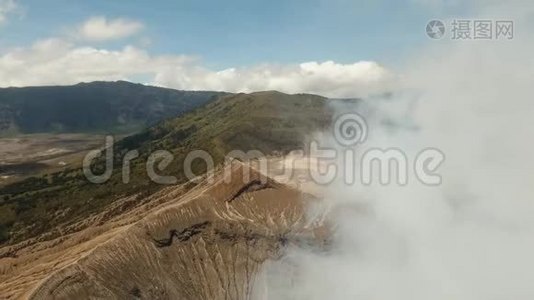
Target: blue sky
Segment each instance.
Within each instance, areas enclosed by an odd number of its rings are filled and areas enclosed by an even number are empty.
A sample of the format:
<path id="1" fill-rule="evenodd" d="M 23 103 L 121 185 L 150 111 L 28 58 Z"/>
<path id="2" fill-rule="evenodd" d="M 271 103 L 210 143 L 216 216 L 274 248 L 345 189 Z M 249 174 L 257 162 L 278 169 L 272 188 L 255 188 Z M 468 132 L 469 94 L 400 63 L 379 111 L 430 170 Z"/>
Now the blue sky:
<path id="1" fill-rule="evenodd" d="M 147 48 L 154 54 L 183 54 L 200 56 L 206 65 L 215 68 L 224 68 L 238 65 L 244 66 L 262 63 L 296 63 L 304 61 L 315 61 L 334 60 L 341 63 L 348 63 L 360 60 L 374 60 L 390 64 L 394 64 L 413 49 L 430 42 L 424 34 L 424 26 L 428 20 L 466 12 L 465 8 L 448 10 L 441 6 L 419 4 L 413 1 L 349 1 L 345 0 L 271 1 L 245 0 L 229 1 L 185 0 L 176 1 L 104 0 L 85 1 L 59 0 L 40 1 L 34 0 L 19 0 L 22 14 L 13 18 L 0 29 L 2 48 L 27 44 L 37 39 L 57 35 L 92 16 L 120 17 L 137 20 L 145 24 L 144 34 L 151 42 Z M 125 41 L 121 41 L 96 45 L 111 48 L 121 46 Z"/>
<path id="2" fill-rule="evenodd" d="M 216 90 L 243 92 L 274 89 L 292 93 L 307 92 L 340 97 L 363 96 L 388 90 L 394 73 L 424 47 L 445 42 L 428 39 L 425 32 L 427 21 L 434 19 L 448 19 L 472 14 L 470 6 L 454 0 L 352 0 L 263 1 L 253 0 L 219 1 L 211 0 L 150 1 L 130 0 L 96 0 L 90 1 L 68 0 L 0 0 L 0 87 L 39 85 L 64 85 L 97 80 L 125 80 L 179 89 Z"/>

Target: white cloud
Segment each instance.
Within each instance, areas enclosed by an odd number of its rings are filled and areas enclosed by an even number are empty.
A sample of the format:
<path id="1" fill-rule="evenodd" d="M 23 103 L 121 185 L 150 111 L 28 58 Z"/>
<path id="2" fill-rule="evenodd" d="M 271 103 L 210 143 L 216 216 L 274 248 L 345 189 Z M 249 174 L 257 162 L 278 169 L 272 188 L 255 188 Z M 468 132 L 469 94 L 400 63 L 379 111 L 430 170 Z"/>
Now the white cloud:
<path id="1" fill-rule="evenodd" d="M 7 19 L 7 16 L 17 10 L 18 6 L 15 0 L 0 0 L 0 25 L 4 23 Z"/>
<path id="2" fill-rule="evenodd" d="M 122 18 L 110 19 L 109 20 L 102 16 L 97 16 L 89 19 L 78 27 L 77 33 L 80 38 L 91 41 L 103 41 L 119 39 L 131 36 L 137 33 L 144 28 L 143 23 L 136 21 Z"/>
<path id="3" fill-rule="evenodd" d="M 372 186 L 337 184 L 326 190 L 326 201 L 332 209 L 336 231 L 328 252 L 291 250 L 285 259 L 274 264 L 266 275 L 270 299 L 389 299 L 408 300 L 431 299 L 435 300 L 458 299 L 534 299 L 534 262 L 531 258 L 534 248 L 534 193 L 531 184 L 534 180 L 534 165 L 533 112 L 534 42 L 530 35 L 517 35 L 514 39 L 482 43 L 452 40 L 417 50 L 414 61 L 408 61 L 401 90 L 388 99 L 371 101 L 373 115 L 367 118 L 369 131 L 368 140 L 357 146 L 356 153 L 364 153 L 369 148 L 401 148 L 411 160 L 424 147 L 437 147 L 445 153 L 446 159 L 438 172 L 443 177 L 443 185 L 429 188 L 411 180 L 406 186 Z M 506 15 L 514 20 L 516 28 L 531 31 L 534 3 L 528 5 L 514 6 L 516 12 L 511 11 Z M 474 18 L 487 19 L 502 12 L 491 7 L 486 7 Z M 391 130 L 390 123 L 406 125 L 409 130 Z M 419 130 L 412 130 L 414 122 Z"/>
<path id="4" fill-rule="evenodd" d="M 381 93 L 387 90 L 392 83 L 393 77 L 391 72 L 374 62 L 364 61 L 348 64 L 339 64 L 332 61 L 324 62 L 308 62 L 297 65 L 265 65 L 247 68 L 231 68 L 220 71 L 209 70 L 198 67 L 188 69 L 180 68 L 168 68 L 158 73 L 155 79 L 155 84 L 171 87 L 189 89 L 223 90 L 234 92 L 249 92 L 261 90 L 276 90 L 289 93 L 299 93 L 303 92 L 323 95 L 333 97 L 362 97 L 375 93 Z"/>
<path id="5" fill-rule="evenodd" d="M 61 85 L 77 83 L 83 81 L 128 79 L 133 76 L 146 74 L 152 76 L 169 65 L 182 65 L 192 59 L 185 56 L 152 56 L 143 50 L 132 46 L 126 46 L 121 50 L 113 51 L 91 47 L 77 47 L 67 41 L 60 39 L 49 39 L 35 42 L 31 47 L 14 49 L 0 56 L 0 86 L 20 86 L 57 84 Z"/>
<path id="6" fill-rule="evenodd" d="M 362 97 L 370 94 L 383 92 L 388 90 L 394 78 L 390 72 L 376 63 L 364 61 L 351 64 L 339 64 L 331 61 L 323 62 L 309 62 L 293 65 L 266 65 L 244 68 L 231 68 L 220 71 L 204 68 L 195 58 L 179 55 L 155 56 L 140 48 L 128 45 L 121 50 L 113 51 L 85 46 L 77 46 L 67 40 L 55 38 L 39 41 L 30 46 L 12 50 L 0 55 L 0 86 L 21 86 L 57 84 L 61 85 L 77 83 L 81 81 L 106 80 L 130 80 L 141 75 L 151 84 L 173 88 L 193 90 L 217 90 L 235 92 L 248 92 L 264 90 L 277 90 L 289 93 L 312 93 L 335 97 Z"/>

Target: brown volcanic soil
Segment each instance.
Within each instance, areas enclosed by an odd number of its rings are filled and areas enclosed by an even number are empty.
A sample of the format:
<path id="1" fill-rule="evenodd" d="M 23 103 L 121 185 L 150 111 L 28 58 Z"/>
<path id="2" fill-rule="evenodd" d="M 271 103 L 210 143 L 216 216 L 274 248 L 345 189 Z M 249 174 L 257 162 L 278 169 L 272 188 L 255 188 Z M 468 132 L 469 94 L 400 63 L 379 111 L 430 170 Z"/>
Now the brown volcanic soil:
<path id="1" fill-rule="evenodd" d="M 85 221 L 84 225 L 91 224 L 86 230 L 76 230 L 76 224 L 64 229 L 65 234 L 61 238 L 39 243 L 39 239 L 0 249 L 0 296 L 7 299 L 100 299 L 250 299 L 256 276 L 264 261 L 280 257 L 287 245 L 321 245 L 325 243 L 326 227 L 306 219 L 305 204 L 315 198 L 252 171 L 249 178 L 244 178 L 242 170 L 247 165 L 233 163 L 203 179 L 201 183 L 189 191 L 186 185 L 169 187 L 147 198 L 131 197 L 120 201 L 103 213 Z"/>

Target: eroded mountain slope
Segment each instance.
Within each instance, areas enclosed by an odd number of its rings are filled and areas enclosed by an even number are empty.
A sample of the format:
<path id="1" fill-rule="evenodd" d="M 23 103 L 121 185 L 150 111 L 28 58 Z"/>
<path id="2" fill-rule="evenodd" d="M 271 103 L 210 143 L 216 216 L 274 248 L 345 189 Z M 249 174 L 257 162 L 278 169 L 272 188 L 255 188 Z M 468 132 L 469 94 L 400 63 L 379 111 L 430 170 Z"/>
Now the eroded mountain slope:
<path id="1" fill-rule="evenodd" d="M 314 201 L 312 197 L 262 176 L 259 172 L 252 171 L 249 177 L 243 176 L 243 164 L 235 163 L 215 173 L 187 193 L 179 186 L 167 189 L 133 213 L 122 215 L 123 222 L 131 222 L 128 226 L 116 221 L 104 222 L 108 226 L 114 222 L 118 225 L 92 236 L 85 230 L 52 244 L 48 248 L 18 251 L 18 264 L 24 264 L 24 258 L 34 257 L 32 261 L 21 267 L 11 265 L 10 271 L 4 270 L 2 277 L 6 278 L 8 274 L 16 274 L 0 285 L 0 291 L 10 298 L 51 299 L 78 299 L 95 298 L 118 299 L 249 299 L 256 279 L 255 275 L 266 259 L 275 259 L 283 254 L 284 247 L 290 244 L 300 245 L 307 244 L 321 245 L 325 237 L 323 228 L 306 219 L 305 208 L 307 201 Z M 39 252 L 56 255 L 56 262 L 47 261 L 50 267 L 42 268 L 39 263 Z M 85 249 L 80 249 L 80 235 L 86 233 Z M 97 239 L 96 243 L 89 242 Z"/>

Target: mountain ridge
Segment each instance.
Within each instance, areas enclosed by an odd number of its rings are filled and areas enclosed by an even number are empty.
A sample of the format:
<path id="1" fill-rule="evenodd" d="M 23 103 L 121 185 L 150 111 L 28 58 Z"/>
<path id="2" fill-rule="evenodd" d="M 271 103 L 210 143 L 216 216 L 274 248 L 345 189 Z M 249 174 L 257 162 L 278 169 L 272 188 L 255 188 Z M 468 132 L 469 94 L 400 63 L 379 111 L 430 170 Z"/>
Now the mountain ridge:
<path id="1" fill-rule="evenodd" d="M 178 184 L 188 182 L 183 166 L 187 153 L 196 150 L 204 150 L 212 156 L 215 166 L 223 162 L 226 154 L 233 150 L 257 150 L 266 155 L 276 155 L 303 148 L 312 132 L 326 129 L 331 123 L 334 110 L 330 107 L 328 98 L 314 95 L 291 95 L 280 93 L 265 92 L 257 94 L 232 94 L 221 96 L 216 100 L 176 118 L 165 120 L 136 134 L 117 141 L 114 146 L 114 165 L 116 169 L 109 180 L 102 184 L 90 184 L 81 169 L 70 169 L 45 176 L 33 177 L 0 188 L 0 216 L 5 216 L 0 222 L 0 243 L 15 243 L 37 236 L 47 240 L 63 233 L 54 229 L 59 225 L 90 217 L 112 204 L 116 199 L 135 194 L 146 196 L 160 190 L 163 186 L 152 182 L 146 171 L 146 162 L 151 153 L 158 150 L 167 150 L 174 156 L 174 160 L 160 175 L 171 175 L 176 177 Z M 124 184 L 120 170 L 122 163 L 122 157 L 128 150 L 138 150 L 139 157 L 131 161 L 130 181 Z M 194 174 L 204 174 L 208 168 L 202 161 L 196 160 L 190 165 Z M 102 170 L 106 163 L 98 159 L 95 163 L 96 170 Z"/>
<path id="2" fill-rule="evenodd" d="M 64 133 L 93 132 L 115 132 L 130 133 L 135 132 L 147 126 L 151 126 L 164 119 L 178 116 L 203 105 L 213 100 L 218 96 L 228 94 L 223 92 L 201 91 L 187 91 L 151 86 L 123 81 L 110 82 L 106 81 L 96 81 L 87 83 L 83 82 L 74 85 L 62 86 L 48 86 L 14 87 L 0 88 L 0 135 L 11 135 L 29 133 L 58 132 Z"/>

